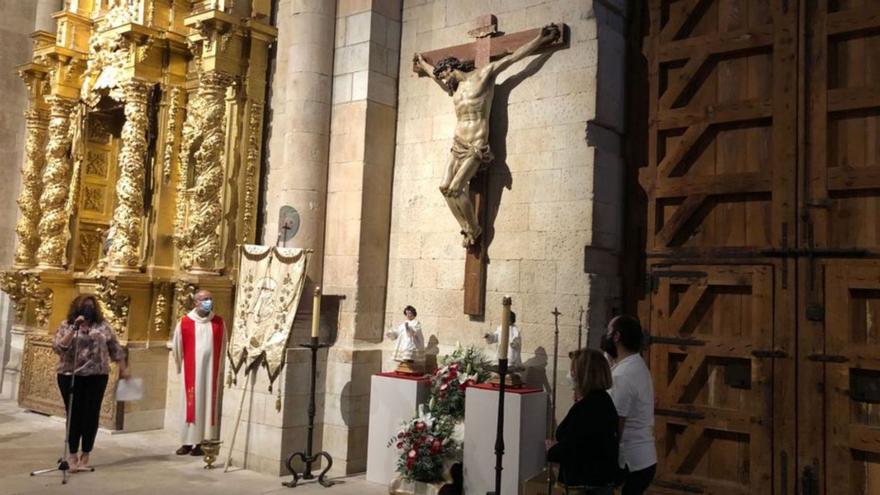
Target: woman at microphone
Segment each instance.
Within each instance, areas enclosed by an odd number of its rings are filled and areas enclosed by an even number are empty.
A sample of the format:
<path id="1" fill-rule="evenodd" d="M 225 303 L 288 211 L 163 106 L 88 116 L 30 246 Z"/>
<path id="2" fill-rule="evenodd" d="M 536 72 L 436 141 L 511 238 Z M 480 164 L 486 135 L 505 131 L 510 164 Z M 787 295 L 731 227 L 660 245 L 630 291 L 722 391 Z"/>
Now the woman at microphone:
<path id="1" fill-rule="evenodd" d="M 121 378 L 129 378 L 129 371 L 125 361 L 126 354 L 113 331 L 103 317 L 94 295 L 83 294 L 76 297 L 71 304 L 66 320 L 60 325 L 54 337 L 53 348 L 59 356 L 57 371 L 57 382 L 69 416 L 68 462 L 71 472 L 90 470 L 89 455 L 93 448 L 98 426 L 101 406 L 108 381 L 111 360 L 118 363 Z M 73 396 L 73 409 L 69 411 L 71 395 Z"/>

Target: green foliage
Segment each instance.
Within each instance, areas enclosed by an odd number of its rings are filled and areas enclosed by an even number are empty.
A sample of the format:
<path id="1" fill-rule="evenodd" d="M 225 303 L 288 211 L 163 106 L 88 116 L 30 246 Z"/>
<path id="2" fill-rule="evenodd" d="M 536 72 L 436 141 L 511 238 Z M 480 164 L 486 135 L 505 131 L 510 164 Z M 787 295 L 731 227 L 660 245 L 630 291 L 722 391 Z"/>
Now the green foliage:
<path id="1" fill-rule="evenodd" d="M 489 379 L 488 362 L 481 350 L 471 346 L 465 348 L 458 346 L 451 354 L 441 358 L 439 367 L 432 377 L 430 402 L 429 407 L 431 414 L 437 417 L 446 418 L 454 422 L 458 422 L 464 420 L 465 396 L 467 387 L 473 384 L 482 383 Z"/>
<path id="2" fill-rule="evenodd" d="M 397 465 L 397 470 L 404 479 L 429 483 L 442 481 L 444 472 L 444 460 L 453 457 L 458 449 L 458 445 L 452 437 L 454 424 L 446 419 L 439 419 L 428 413 L 423 414 L 407 422 L 397 434 L 389 440 L 388 447 L 395 446 L 400 453 Z"/>

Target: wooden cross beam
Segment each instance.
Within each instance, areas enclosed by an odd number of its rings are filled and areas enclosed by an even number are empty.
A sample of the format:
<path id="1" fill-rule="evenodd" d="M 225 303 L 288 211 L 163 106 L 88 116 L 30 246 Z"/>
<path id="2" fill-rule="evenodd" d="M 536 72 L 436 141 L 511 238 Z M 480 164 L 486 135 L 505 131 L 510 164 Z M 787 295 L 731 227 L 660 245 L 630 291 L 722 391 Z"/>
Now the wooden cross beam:
<path id="1" fill-rule="evenodd" d="M 499 33 L 496 15 L 488 14 L 477 18 L 475 29 L 471 30 L 468 34 L 477 39 L 473 42 L 421 53 L 425 60 L 432 65 L 447 57 L 455 57 L 464 63 L 473 63 L 475 68 L 481 68 L 492 61 L 511 54 L 518 48 L 541 34 L 541 28 L 506 34 Z M 470 182 L 470 189 L 476 214 L 482 233 L 476 243 L 467 248 L 465 267 L 463 313 L 473 316 L 482 316 L 485 309 L 486 254 L 487 210 L 489 171 L 485 170 L 476 174 Z M 564 44 L 565 24 L 557 24 L 564 35 L 555 41 L 539 48 L 535 53 L 544 52 Z M 421 76 L 425 76 L 416 61 L 412 69 Z"/>

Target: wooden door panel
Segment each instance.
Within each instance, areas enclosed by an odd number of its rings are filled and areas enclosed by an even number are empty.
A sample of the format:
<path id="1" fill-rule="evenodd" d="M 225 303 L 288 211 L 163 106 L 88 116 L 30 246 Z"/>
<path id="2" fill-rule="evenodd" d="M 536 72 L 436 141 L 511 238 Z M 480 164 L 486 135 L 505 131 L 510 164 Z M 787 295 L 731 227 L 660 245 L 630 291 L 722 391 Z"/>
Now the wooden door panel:
<path id="1" fill-rule="evenodd" d="M 836 262 L 826 266 L 826 335 L 824 352 L 826 421 L 826 493 L 855 494 L 880 493 L 880 266 L 875 262 Z"/>
<path id="2" fill-rule="evenodd" d="M 773 367 L 772 360 L 760 357 L 773 349 L 774 326 L 773 303 L 773 266 L 672 265 L 653 267 L 651 274 L 656 281 L 652 295 L 652 343 L 650 353 L 656 398 L 656 430 L 659 462 L 656 486 L 660 488 L 699 491 L 706 493 L 771 493 Z"/>
<path id="3" fill-rule="evenodd" d="M 811 153 L 807 171 L 811 181 L 806 202 L 811 211 L 812 224 L 808 241 L 822 247 L 868 249 L 880 247 L 880 1 L 874 0 L 813 1 L 809 16 L 810 88 L 808 121 Z"/>
<path id="4" fill-rule="evenodd" d="M 641 170 L 640 182 L 648 193 L 648 254 L 665 254 L 685 247 L 705 252 L 712 249 L 780 246 L 788 234 L 793 240 L 794 224 L 788 220 L 793 204 L 795 126 L 793 109 L 796 85 L 791 77 L 797 67 L 792 32 L 796 26 L 795 11 L 785 12 L 763 0 L 665 1 L 655 0 L 651 12 L 652 29 L 647 52 L 651 69 L 650 96 L 649 165 Z"/>

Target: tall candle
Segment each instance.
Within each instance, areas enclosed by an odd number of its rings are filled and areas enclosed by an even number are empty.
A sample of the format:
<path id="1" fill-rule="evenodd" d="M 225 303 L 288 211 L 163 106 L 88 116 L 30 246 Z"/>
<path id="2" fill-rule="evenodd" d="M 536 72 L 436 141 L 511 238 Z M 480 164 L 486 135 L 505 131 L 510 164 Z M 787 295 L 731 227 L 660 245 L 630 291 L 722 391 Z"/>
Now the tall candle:
<path id="1" fill-rule="evenodd" d="M 498 356 L 499 360 L 505 360 L 508 358 L 509 336 L 509 332 L 511 308 L 511 296 L 504 296 L 502 303 L 503 305 L 501 329 L 501 333 L 499 341 Z"/>
<path id="2" fill-rule="evenodd" d="M 314 290 L 313 301 L 313 311 L 312 316 L 311 337 L 316 339 L 318 336 L 320 316 L 321 296 L 321 289 L 318 285 Z"/>

